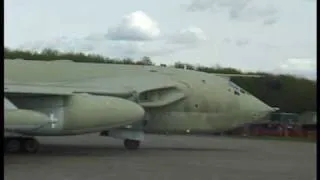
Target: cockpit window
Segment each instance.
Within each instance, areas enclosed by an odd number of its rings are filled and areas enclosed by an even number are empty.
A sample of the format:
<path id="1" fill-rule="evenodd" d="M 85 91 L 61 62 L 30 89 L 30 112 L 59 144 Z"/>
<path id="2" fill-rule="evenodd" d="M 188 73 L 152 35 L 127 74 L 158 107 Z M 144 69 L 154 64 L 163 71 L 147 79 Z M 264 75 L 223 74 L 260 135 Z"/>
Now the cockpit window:
<path id="1" fill-rule="evenodd" d="M 242 94 L 248 93 L 246 91 L 231 81 L 229 81 L 229 85 L 234 89 L 234 93 L 237 95 L 240 95 L 240 91 Z"/>
<path id="2" fill-rule="evenodd" d="M 229 85 L 235 89 L 239 89 L 239 88 L 236 84 L 231 81 L 229 81 Z"/>

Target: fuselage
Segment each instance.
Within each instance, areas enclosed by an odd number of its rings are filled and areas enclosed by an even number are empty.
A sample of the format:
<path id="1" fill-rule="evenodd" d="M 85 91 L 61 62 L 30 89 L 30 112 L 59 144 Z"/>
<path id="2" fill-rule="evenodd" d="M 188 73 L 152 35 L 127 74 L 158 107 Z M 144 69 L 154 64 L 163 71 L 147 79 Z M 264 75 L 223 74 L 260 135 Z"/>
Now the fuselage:
<path id="1" fill-rule="evenodd" d="M 272 108 L 225 78 L 211 74 L 201 72 L 172 68 L 152 66 L 125 65 L 109 64 L 77 63 L 66 61 L 55 61 L 51 62 L 20 60 L 5 60 L 5 81 L 10 82 L 29 84 L 53 84 L 62 83 L 66 84 L 86 81 L 101 89 L 105 87 L 112 89 L 107 82 L 99 81 L 98 85 L 93 83 L 94 79 L 102 79 L 104 78 L 113 80 L 130 90 L 135 86 L 147 87 L 148 83 L 159 84 L 159 87 L 169 84 L 174 84 L 185 96 L 180 100 L 164 106 L 152 108 L 145 108 L 147 124 L 144 129 L 148 132 L 155 132 L 159 131 L 172 132 L 184 131 L 188 130 L 193 131 L 205 131 L 209 132 L 224 131 L 243 124 L 252 122 L 260 119 L 274 110 Z M 51 134 L 78 134 L 92 131 L 83 129 L 80 131 L 66 131 L 62 123 L 61 128 Z M 94 130 L 100 131 L 99 127 Z M 114 92 L 118 91 L 115 87 Z"/>

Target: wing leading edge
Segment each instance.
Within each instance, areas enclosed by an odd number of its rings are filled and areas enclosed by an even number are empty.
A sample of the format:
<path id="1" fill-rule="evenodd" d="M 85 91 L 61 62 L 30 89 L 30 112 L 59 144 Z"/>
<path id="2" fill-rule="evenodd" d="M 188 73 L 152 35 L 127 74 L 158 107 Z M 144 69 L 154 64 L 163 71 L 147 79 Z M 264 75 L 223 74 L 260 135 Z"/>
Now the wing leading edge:
<path id="1" fill-rule="evenodd" d="M 84 93 L 93 95 L 108 96 L 113 96 L 128 99 L 135 101 L 142 106 L 152 108 L 165 106 L 180 100 L 184 98 L 185 94 L 178 88 L 176 83 L 167 79 L 157 79 L 149 80 L 147 81 L 153 83 L 145 83 L 145 78 L 144 80 L 134 79 L 129 78 L 125 80 L 121 79 L 103 78 L 105 79 L 94 79 L 90 81 L 77 82 L 65 83 L 26 83 L 6 82 L 4 90 L 6 94 L 10 94 L 26 96 L 39 95 L 64 96 L 71 96 L 75 94 Z"/>

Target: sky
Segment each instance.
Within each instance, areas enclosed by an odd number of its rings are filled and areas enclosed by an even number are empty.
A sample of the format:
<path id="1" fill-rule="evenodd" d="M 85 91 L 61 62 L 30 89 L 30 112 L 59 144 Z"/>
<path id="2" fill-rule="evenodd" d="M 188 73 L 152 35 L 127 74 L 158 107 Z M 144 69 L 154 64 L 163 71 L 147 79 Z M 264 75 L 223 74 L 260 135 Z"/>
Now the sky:
<path id="1" fill-rule="evenodd" d="M 140 0 L 131 1 L 125 0 L 110 1 L 102 0 L 57 0 L 53 1 L 33 0 L 5 0 L 5 47 L 29 50 L 38 50 L 49 48 L 65 51 L 73 51 L 99 54 L 115 58 L 123 58 L 128 57 L 137 60 L 144 56 L 148 56 L 157 64 L 173 64 L 177 62 L 189 63 L 194 65 L 231 67 L 247 71 L 262 71 L 272 73 L 287 73 L 316 79 L 316 0 L 174 0 L 164 0 L 160 1 Z"/>

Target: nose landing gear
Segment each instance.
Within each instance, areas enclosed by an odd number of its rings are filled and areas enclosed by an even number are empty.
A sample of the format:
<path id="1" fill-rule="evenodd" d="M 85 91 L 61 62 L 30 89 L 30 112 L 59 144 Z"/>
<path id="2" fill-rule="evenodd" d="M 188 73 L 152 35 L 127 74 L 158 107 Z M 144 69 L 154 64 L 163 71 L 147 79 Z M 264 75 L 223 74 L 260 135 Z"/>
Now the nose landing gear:
<path id="1" fill-rule="evenodd" d="M 131 150 L 136 150 L 138 149 L 140 145 L 140 141 L 136 140 L 126 139 L 124 141 L 124 145 L 126 149 Z"/>

